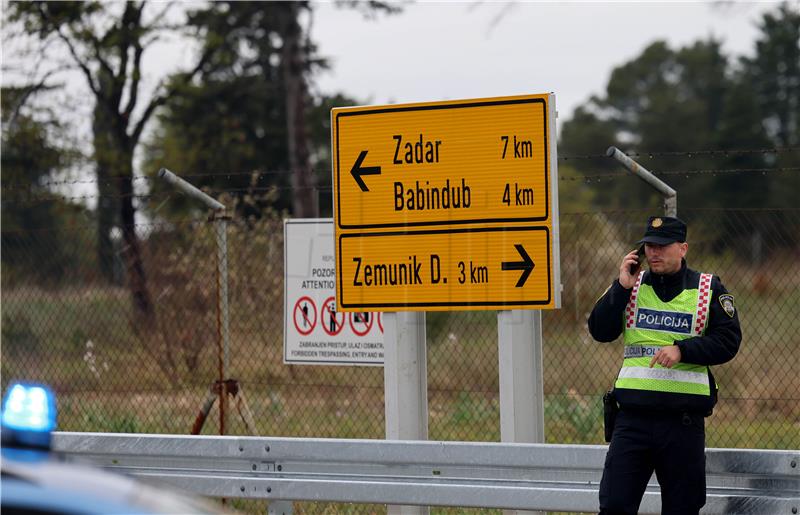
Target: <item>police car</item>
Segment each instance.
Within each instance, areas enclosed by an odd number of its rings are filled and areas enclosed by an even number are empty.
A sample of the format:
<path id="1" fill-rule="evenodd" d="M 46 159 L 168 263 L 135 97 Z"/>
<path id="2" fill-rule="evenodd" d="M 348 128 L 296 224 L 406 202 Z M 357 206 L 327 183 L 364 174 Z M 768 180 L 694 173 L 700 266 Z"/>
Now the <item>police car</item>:
<path id="1" fill-rule="evenodd" d="M 56 411 L 54 394 L 46 386 L 37 384 L 15 383 L 9 386 L 2 408 L 2 452 L 0 486 L 0 510 L 4 514 L 51 515 L 136 514 L 196 514 L 223 513 L 223 509 L 204 501 L 199 501 L 116 474 L 92 467 L 67 462 L 57 454 L 50 451 L 51 435 L 56 425 Z"/>

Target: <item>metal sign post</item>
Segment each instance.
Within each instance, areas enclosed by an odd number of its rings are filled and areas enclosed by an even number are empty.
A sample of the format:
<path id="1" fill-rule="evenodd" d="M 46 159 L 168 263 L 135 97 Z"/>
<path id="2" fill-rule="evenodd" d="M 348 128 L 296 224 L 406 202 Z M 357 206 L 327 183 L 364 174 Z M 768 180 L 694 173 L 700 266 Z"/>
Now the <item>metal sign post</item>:
<path id="1" fill-rule="evenodd" d="M 509 443 L 545 443 L 544 425 L 543 359 L 542 340 L 542 314 L 540 310 L 514 310 L 498 312 L 498 344 L 501 441 Z M 516 510 L 505 510 L 506 515 L 525 513 L 530 515 L 542 513 Z"/>
<path id="2" fill-rule="evenodd" d="M 384 369 L 385 410 L 386 440 L 428 440 L 428 430 L 427 373 L 425 312 L 385 312 L 384 317 L 385 338 Z M 388 515 L 423 515 L 429 512 L 428 507 L 401 505 L 389 505 Z"/>
<path id="3" fill-rule="evenodd" d="M 542 323 L 541 310 L 514 310 L 498 312 L 499 372 L 501 441 L 521 443 L 544 443 L 544 430 L 542 344 Z"/>
<path id="4" fill-rule="evenodd" d="M 386 438 L 393 440 L 426 440 L 428 433 L 427 406 L 427 368 L 425 322 L 425 312 L 402 312 L 396 313 L 386 312 L 385 317 L 385 340 L 392 343 L 386 346 L 384 369 L 386 418 Z"/>

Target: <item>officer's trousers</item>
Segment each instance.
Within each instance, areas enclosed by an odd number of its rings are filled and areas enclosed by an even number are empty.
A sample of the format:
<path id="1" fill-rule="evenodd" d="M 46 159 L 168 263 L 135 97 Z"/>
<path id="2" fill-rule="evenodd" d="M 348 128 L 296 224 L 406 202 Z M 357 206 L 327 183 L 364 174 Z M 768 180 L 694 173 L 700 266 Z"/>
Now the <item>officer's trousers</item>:
<path id="1" fill-rule="evenodd" d="M 701 415 L 690 414 L 629 411 L 623 410 L 618 415 L 605 463 L 599 494 L 601 515 L 633 515 L 637 513 L 648 482 L 654 470 L 661 489 L 662 515 L 675 514 L 686 515 L 697 514 L 705 502 L 706 491 L 704 450 L 705 446 L 704 419 Z"/>

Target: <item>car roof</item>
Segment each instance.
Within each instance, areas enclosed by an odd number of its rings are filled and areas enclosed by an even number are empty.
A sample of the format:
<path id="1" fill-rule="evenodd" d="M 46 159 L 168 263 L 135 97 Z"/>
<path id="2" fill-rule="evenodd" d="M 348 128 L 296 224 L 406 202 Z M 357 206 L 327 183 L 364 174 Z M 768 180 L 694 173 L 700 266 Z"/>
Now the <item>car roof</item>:
<path id="1" fill-rule="evenodd" d="M 100 498 L 81 492 L 74 492 L 69 490 L 35 484 L 26 481 L 8 477 L 2 477 L 2 498 L 0 504 L 3 510 L 32 512 L 37 513 L 55 513 L 67 515 L 136 514 L 144 513 L 141 508 L 120 502 L 116 502 L 106 497 Z"/>
<path id="2" fill-rule="evenodd" d="M 87 514 L 102 513 L 196 513 L 200 514 L 221 513 L 223 509 L 208 502 L 198 501 L 171 491 L 162 489 L 123 475 L 76 463 L 59 461 L 58 456 L 41 451 L 3 448 L 0 466 L 2 473 L 2 506 L 7 507 L 7 492 L 22 492 L 34 500 L 46 504 L 53 500 L 65 499 L 62 508 L 71 510 L 84 506 L 76 511 L 64 511 L 64 513 L 83 513 Z"/>

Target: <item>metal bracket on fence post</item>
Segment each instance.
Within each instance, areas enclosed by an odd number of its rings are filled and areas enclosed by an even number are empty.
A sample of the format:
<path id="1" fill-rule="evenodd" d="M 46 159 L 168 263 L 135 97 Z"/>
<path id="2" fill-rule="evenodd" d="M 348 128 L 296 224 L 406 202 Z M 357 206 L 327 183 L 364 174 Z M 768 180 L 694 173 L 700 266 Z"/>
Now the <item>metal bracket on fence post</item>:
<path id="1" fill-rule="evenodd" d="M 225 434 L 227 414 L 227 386 L 226 381 L 229 370 L 229 321 L 228 296 L 227 227 L 227 221 L 231 218 L 227 215 L 225 205 L 219 202 L 167 169 L 163 168 L 158 171 L 158 176 L 189 196 L 198 200 L 213 210 L 209 220 L 215 221 L 217 248 L 217 279 L 218 305 L 217 316 L 218 334 L 220 345 L 219 367 L 220 401 L 220 434 Z"/>
<path id="2" fill-rule="evenodd" d="M 666 216 L 677 217 L 677 191 L 658 178 L 645 168 L 615 147 L 611 145 L 606 152 L 606 156 L 615 158 L 618 161 L 627 169 L 658 191 L 664 198 L 664 207 Z"/>
<path id="3" fill-rule="evenodd" d="M 225 206 L 202 191 L 190 183 L 181 178 L 172 172 L 164 168 L 163 168 L 158 171 L 158 176 L 188 195 L 198 200 L 203 203 L 211 209 L 217 211 L 221 211 L 226 209 Z"/>

